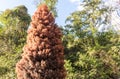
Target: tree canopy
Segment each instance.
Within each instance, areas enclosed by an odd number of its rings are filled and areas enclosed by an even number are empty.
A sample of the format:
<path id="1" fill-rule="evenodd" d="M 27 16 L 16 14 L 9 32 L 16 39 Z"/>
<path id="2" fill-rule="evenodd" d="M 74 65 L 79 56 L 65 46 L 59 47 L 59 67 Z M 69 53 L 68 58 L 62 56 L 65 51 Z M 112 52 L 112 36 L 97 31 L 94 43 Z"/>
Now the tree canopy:
<path id="1" fill-rule="evenodd" d="M 15 65 L 20 56 L 21 51 L 22 53 L 22 49 L 21 47 L 25 44 L 26 36 L 26 32 L 28 28 L 29 24 L 31 20 L 30 16 L 27 12 L 27 8 L 25 6 L 21 5 L 22 6 L 18 6 L 13 9 L 8 9 L 3 12 L 0 13 L 0 25 L 1 23 L 0 30 L 0 49 L 1 47 L 0 52 L 0 76 L 1 74 L 0 78 L 5 79 L 3 78 L 9 79 L 13 79 L 15 77 L 14 70 Z"/>
<path id="2" fill-rule="evenodd" d="M 66 79 L 115 79 L 119 79 L 120 77 L 120 36 L 119 32 L 114 30 L 110 20 L 112 19 L 110 13 L 115 10 L 113 10 L 114 8 L 110 6 L 110 7 L 105 5 L 104 0 L 82 0 L 80 6 L 83 6 L 83 9 L 72 12 L 66 19 L 66 24 L 60 28 L 62 31 L 63 35 L 62 39 L 64 47 L 65 57 L 65 65 L 64 65 L 67 71 L 67 75 Z M 31 19 L 30 15 L 28 14 L 27 9 L 24 5 L 22 5 L 16 7 L 12 9 L 7 9 L 4 11 L 0 12 L 0 79 L 16 79 L 15 69 L 15 65 L 21 58 L 22 49 L 25 44 L 27 32 L 26 34 L 26 30 L 30 28 L 29 26 Z M 45 3 L 54 15 L 56 18 L 58 13 L 56 5 L 60 1 L 56 0 L 38 0 L 37 3 L 39 3 L 35 6 L 38 6 L 42 4 Z M 104 28 L 100 29 L 101 25 Z"/>
<path id="3" fill-rule="evenodd" d="M 68 71 L 67 79 L 97 79 L 115 79 L 119 78 L 120 74 L 119 68 L 120 70 L 120 65 L 118 61 L 120 61 L 119 47 L 120 47 L 119 45 L 118 45 L 120 41 L 118 40 L 120 39 L 119 34 L 115 33 L 113 30 L 109 29 L 106 30 L 108 31 L 100 31 L 98 30 L 101 25 L 107 26 L 109 24 L 109 20 L 107 20 L 107 18 L 109 15 L 109 11 L 106 9 L 109 7 L 103 7 L 104 3 L 100 0 L 83 0 L 83 5 L 84 9 L 80 11 L 76 11 L 71 14 L 66 20 L 68 23 L 63 30 L 64 35 L 63 40 L 65 47 L 66 61 L 66 65 L 65 65 Z"/>

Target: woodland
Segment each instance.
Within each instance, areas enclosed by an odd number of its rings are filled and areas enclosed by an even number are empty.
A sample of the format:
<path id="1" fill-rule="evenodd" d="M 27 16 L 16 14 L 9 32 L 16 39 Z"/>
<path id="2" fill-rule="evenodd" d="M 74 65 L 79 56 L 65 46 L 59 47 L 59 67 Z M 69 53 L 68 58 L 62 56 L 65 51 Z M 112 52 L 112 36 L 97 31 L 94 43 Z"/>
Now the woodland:
<path id="1" fill-rule="evenodd" d="M 64 59 L 63 57 L 62 59 L 63 55 L 61 57 L 59 65 L 56 67 L 62 69 L 63 71 L 55 72 L 59 73 L 58 78 L 53 76 L 57 76 L 55 75 L 51 76 L 54 78 L 47 77 L 43 78 L 41 76 L 41 79 L 119 79 L 120 77 L 120 35 L 119 30 L 112 29 L 116 26 L 114 26 L 110 25 L 111 20 L 110 16 L 111 17 L 110 13 L 115 10 L 115 8 L 107 6 L 104 5 L 104 1 L 100 0 L 82 0 L 82 5 L 84 8 L 83 10 L 77 11 L 72 12 L 66 19 L 65 23 L 67 23 L 63 26 L 60 26 L 56 24 L 54 25 L 51 24 L 51 29 L 53 25 L 54 27 L 55 28 L 59 27 L 58 31 L 53 32 L 58 36 L 47 35 L 52 39 L 56 39 L 57 38 L 61 39 L 62 43 L 63 44 L 56 42 L 61 46 L 60 50 L 61 48 L 62 54 L 64 51 Z M 32 17 L 29 13 L 28 15 L 28 10 L 26 6 L 24 5 L 17 5 L 19 6 L 12 8 L 14 9 L 6 9 L 5 11 L 1 11 L 0 14 L 0 79 L 16 79 L 17 76 L 16 71 L 16 63 L 17 63 L 24 57 L 23 52 L 23 48 L 27 43 L 27 36 L 30 34 L 27 32 L 30 28 L 30 25 L 32 21 L 33 23 Z M 53 15 L 54 16 L 50 18 L 57 18 L 59 13 L 57 11 L 57 7 L 56 7 L 59 0 L 41 0 L 36 6 L 38 7 L 44 3 L 45 4 L 46 4 Z M 102 25 L 104 25 L 103 29 L 99 30 L 97 29 Z M 54 61 L 58 59 L 52 59 L 48 61 L 50 62 Z M 50 40 L 53 45 L 54 41 L 55 40 Z M 53 19 L 48 22 L 52 23 L 54 19 Z M 108 26 L 107 31 L 105 27 L 105 26 Z M 54 63 L 49 66 L 53 67 Z M 65 70 L 63 69 L 62 65 L 64 65 Z M 66 72 L 66 75 L 62 74 L 62 73 Z M 25 78 L 26 79 L 34 79 L 32 78 Z M 53 54 L 57 48 L 52 52 Z M 61 54 L 58 57 L 59 60 Z M 55 54 L 57 55 L 57 51 Z M 47 57 L 45 60 L 47 61 Z M 64 60 L 64 64 L 63 62 L 63 58 Z M 49 75 L 49 73 L 45 75 Z M 20 79 L 24 79 L 24 78 L 20 78 Z"/>

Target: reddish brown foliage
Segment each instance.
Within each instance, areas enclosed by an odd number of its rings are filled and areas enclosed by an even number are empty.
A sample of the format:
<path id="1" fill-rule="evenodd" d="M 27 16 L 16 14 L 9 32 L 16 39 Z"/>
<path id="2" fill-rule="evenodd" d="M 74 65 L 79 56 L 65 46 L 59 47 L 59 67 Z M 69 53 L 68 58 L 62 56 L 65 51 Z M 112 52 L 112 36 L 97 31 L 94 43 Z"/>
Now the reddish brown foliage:
<path id="1" fill-rule="evenodd" d="M 46 5 L 41 5 L 37 10 L 33 16 L 32 19 L 31 26 L 28 30 L 27 43 L 24 47 L 23 50 L 22 59 L 16 64 L 16 68 L 17 78 L 20 79 L 65 79 L 66 72 L 64 68 L 64 56 L 62 43 L 61 38 L 62 34 L 60 30 L 56 24 L 54 24 L 54 18 L 50 12 L 49 11 Z"/>

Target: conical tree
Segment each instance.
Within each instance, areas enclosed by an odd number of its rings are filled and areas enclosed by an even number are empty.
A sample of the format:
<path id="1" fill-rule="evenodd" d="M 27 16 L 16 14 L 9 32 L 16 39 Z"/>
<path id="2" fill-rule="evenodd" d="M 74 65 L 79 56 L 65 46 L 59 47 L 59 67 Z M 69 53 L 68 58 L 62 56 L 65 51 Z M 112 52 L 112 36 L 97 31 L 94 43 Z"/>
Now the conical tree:
<path id="1" fill-rule="evenodd" d="M 16 67 L 17 79 L 65 79 L 66 73 L 64 66 L 64 56 L 62 43 L 61 39 L 62 33 L 60 30 L 60 29 L 55 23 L 54 17 L 52 15 L 48 9 L 48 7 L 44 4 L 40 6 L 39 6 L 37 10 L 33 16 L 32 19 L 31 26 L 28 30 L 27 43 L 23 48 L 23 51 L 22 58 L 16 65 Z"/>

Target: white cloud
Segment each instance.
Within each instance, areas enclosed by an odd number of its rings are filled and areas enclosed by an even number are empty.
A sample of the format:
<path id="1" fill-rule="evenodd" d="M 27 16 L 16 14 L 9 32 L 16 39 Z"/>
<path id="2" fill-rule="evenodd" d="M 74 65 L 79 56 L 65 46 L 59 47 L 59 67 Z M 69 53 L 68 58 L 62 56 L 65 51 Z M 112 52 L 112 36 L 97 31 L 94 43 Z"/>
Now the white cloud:
<path id="1" fill-rule="evenodd" d="M 79 2 L 81 1 L 79 0 L 70 0 L 70 2 L 74 3 Z"/>
<path id="2" fill-rule="evenodd" d="M 118 30 L 120 30 L 120 26 L 119 28 L 120 22 L 120 18 L 117 13 L 117 11 L 115 11 L 112 13 L 111 22 L 112 26 Z"/>
<path id="3" fill-rule="evenodd" d="M 106 6 L 116 7 L 119 6 L 119 0 L 105 0 L 107 1 L 104 0 Z"/>
<path id="4" fill-rule="evenodd" d="M 81 11 L 82 10 L 85 8 L 81 5 L 80 4 L 77 8 L 77 10 Z"/>
<path id="5" fill-rule="evenodd" d="M 112 13 L 111 20 L 111 24 L 113 28 L 113 29 L 118 30 L 120 30 L 120 26 L 119 28 L 120 24 L 120 15 L 119 17 L 120 12 L 117 13 L 117 11 L 120 11 L 119 9 L 120 7 L 119 0 L 107 0 L 109 1 L 105 1 L 105 5 L 111 7 L 115 9 L 114 13 L 113 11 Z"/>

